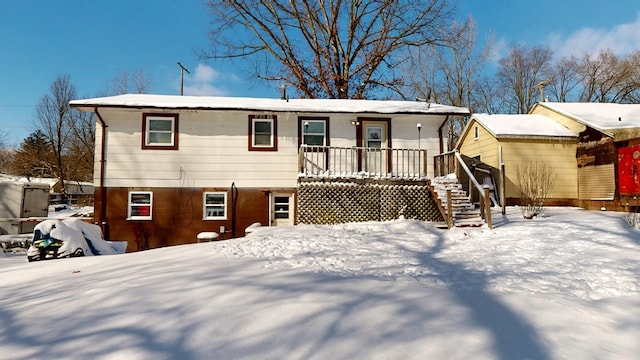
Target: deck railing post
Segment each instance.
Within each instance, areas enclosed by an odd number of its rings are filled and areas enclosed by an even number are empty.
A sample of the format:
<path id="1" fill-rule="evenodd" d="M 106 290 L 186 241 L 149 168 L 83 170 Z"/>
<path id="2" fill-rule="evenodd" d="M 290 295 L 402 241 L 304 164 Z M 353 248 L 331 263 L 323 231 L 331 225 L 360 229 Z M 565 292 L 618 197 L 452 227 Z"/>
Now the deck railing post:
<path id="1" fill-rule="evenodd" d="M 428 172 L 428 165 L 427 150 L 425 149 L 421 150 L 420 150 L 423 156 L 423 167 L 422 165 L 423 171 L 423 175 L 426 176 L 427 176 Z"/>
<path id="2" fill-rule="evenodd" d="M 491 211 L 490 190 L 489 186 L 484 184 L 483 188 L 484 194 L 483 194 L 485 209 L 485 220 L 489 228 L 492 229 Z"/>
<path id="3" fill-rule="evenodd" d="M 451 189 L 447 189 L 446 191 L 447 211 L 447 220 L 446 218 L 448 228 L 450 229 L 453 225 L 453 210 L 452 197 L 452 193 Z"/>
<path id="4" fill-rule="evenodd" d="M 304 167 L 305 169 L 304 162 L 304 146 L 302 146 L 299 148 L 298 157 L 298 165 L 299 173 L 304 173 Z"/>

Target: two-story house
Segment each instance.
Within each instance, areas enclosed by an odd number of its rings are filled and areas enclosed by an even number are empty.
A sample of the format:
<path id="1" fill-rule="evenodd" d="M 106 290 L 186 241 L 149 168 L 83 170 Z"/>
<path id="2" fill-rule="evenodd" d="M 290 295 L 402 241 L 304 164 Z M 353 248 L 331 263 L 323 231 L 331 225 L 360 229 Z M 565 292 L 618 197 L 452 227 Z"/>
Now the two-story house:
<path id="1" fill-rule="evenodd" d="M 433 175 L 433 156 L 441 152 L 442 139 L 438 135 L 444 122 L 451 116 L 469 116 L 469 109 L 422 102 L 318 99 L 285 99 L 143 95 L 127 95 L 70 101 L 72 107 L 94 113 L 96 117 L 95 185 L 95 216 L 108 238 L 128 241 L 132 250 L 195 242 L 197 234 L 204 231 L 218 231 L 221 239 L 244 235 L 244 229 L 255 222 L 265 226 L 294 224 L 301 209 L 296 198 L 303 180 L 314 179 L 321 182 L 337 181 L 361 185 L 368 180 L 376 179 L 379 186 L 408 181 L 422 184 Z M 313 197 L 307 197 L 307 203 L 314 202 Z"/>

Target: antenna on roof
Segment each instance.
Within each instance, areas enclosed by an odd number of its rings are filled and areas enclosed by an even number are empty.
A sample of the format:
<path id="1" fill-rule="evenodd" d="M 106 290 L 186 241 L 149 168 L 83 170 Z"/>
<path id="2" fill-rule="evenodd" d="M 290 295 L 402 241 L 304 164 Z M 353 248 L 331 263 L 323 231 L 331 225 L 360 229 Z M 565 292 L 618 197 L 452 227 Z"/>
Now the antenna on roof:
<path id="1" fill-rule="evenodd" d="M 552 80 L 546 79 L 535 85 L 533 86 L 540 89 L 540 100 L 541 102 L 545 102 L 544 91 L 544 87 Z"/>
<path id="2" fill-rule="evenodd" d="M 184 74 L 185 70 L 188 74 L 190 74 L 189 70 L 183 66 L 180 62 L 177 62 L 177 63 L 181 69 L 180 89 L 180 94 L 182 97 L 183 93 L 183 86 Z"/>

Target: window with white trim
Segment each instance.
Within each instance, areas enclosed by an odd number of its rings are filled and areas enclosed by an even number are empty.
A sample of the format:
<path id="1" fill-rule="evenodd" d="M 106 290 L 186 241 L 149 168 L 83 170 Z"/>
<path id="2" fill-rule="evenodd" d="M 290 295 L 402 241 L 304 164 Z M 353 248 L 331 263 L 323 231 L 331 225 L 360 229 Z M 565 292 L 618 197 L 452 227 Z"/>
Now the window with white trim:
<path id="1" fill-rule="evenodd" d="M 274 219 L 290 219 L 290 196 L 274 196 Z"/>
<path id="2" fill-rule="evenodd" d="M 128 207 L 127 220 L 152 220 L 152 209 L 153 193 L 150 191 L 130 191 L 128 195 Z"/>
<path id="3" fill-rule="evenodd" d="M 173 149 L 177 150 L 178 146 L 178 114 L 143 114 L 143 140 L 142 149 Z"/>
<path id="4" fill-rule="evenodd" d="M 302 132 L 302 144 L 312 146 L 326 146 L 326 120 L 303 120 L 302 123 L 303 127 Z"/>
<path id="5" fill-rule="evenodd" d="M 249 115 L 249 151 L 277 151 L 277 117 L 274 115 Z"/>
<path id="6" fill-rule="evenodd" d="M 227 204 L 227 192 L 204 192 L 203 195 L 203 220 L 227 220 L 227 210 L 226 212 Z"/>

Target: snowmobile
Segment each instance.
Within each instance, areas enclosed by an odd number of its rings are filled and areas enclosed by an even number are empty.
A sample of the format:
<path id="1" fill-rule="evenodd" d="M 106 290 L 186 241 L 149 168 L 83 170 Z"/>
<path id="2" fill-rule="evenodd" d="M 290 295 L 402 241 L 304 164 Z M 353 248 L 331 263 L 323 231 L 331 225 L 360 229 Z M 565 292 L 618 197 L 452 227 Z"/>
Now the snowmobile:
<path id="1" fill-rule="evenodd" d="M 27 259 L 29 262 L 43 260 L 92 255 L 103 255 L 124 253 L 126 249 L 127 241 L 107 241 L 102 238 L 101 228 L 96 225 L 87 223 L 77 218 L 63 220 L 46 220 L 36 225 L 34 231 L 30 246 L 27 251 Z"/>

